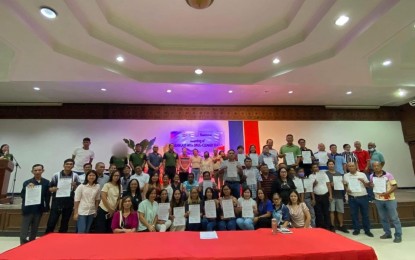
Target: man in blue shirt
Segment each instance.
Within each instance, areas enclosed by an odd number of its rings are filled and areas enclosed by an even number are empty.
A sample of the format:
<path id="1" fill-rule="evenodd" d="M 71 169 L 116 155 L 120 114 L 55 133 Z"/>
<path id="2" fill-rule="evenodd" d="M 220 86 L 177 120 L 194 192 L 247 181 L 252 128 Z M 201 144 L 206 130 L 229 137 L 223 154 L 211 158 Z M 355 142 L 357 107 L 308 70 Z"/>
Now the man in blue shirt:
<path id="1" fill-rule="evenodd" d="M 343 174 L 346 172 L 346 161 L 343 155 L 339 153 L 337 153 L 337 147 L 335 144 L 331 144 L 330 147 L 330 153 L 328 154 L 329 158 L 335 162 L 335 170 L 340 173 Z"/>
<path id="2" fill-rule="evenodd" d="M 148 167 L 149 165 L 148 173 L 150 176 L 150 180 L 154 173 L 160 173 L 160 169 L 163 159 L 163 157 L 158 152 L 159 147 L 156 145 L 154 145 L 153 148 L 153 152 L 148 155 Z"/>

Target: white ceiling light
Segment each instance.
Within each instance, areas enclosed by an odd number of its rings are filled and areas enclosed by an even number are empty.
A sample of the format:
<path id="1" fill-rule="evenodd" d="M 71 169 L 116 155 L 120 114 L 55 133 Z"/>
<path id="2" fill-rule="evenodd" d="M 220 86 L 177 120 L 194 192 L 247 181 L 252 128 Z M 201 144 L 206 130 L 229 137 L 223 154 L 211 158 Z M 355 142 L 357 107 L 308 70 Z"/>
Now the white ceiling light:
<path id="1" fill-rule="evenodd" d="M 230 93 L 230 94 L 234 92 L 231 90 L 229 90 L 228 93 Z"/>
<path id="2" fill-rule="evenodd" d="M 40 13 L 45 17 L 49 19 L 55 19 L 57 16 L 57 12 L 53 9 L 49 7 L 44 6 L 40 8 Z"/>
<path id="3" fill-rule="evenodd" d="M 347 95 L 351 95 L 352 93 L 352 91 L 347 91 L 346 93 Z"/>
<path id="4" fill-rule="evenodd" d="M 165 92 L 170 93 L 173 91 L 169 89 Z"/>
<path id="5" fill-rule="evenodd" d="M 101 88 L 101 92 L 102 91 L 104 92 L 108 90 L 104 88 Z"/>
<path id="6" fill-rule="evenodd" d="M 39 91 L 41 89 L 38 87 L 34 87 L 32 88 L 36 91 Z"/>
<path id="7" fill-rule="evenodd" d="M 274 58 L 273 60 L 273 64 L 277 64 L 281 62 L 280 61 L 278 58 Z"/>
<path id="8" fill-rule="evenodd" d="M 288 94 L 291 94 L 295 91 L 289 91 Z"/>
<path id="9" fill-rule="evenodd" d="M 195 72 L 195 74 L 199 75 L 203 74 L 203 70 L 201 69 L 197 69 L 193 72 Z"/>
<path id="10" fill-rule="evenodd" d="M 388 66 L 392 64 L 392 61 L 388 59 L 388 60 L 383 61 L 382 65 L 384 66 Z"/>
<path id="11" fill-rule="evenodd" d="M 399 89 L 397 94 L 398 94 L 399 97 L 405 97 L 407 95 L 407 91 L 403 90 L 404 89 Z"/>
<path id="12" fill-rule="evenodd" d="M 335 22 L 336 25 L 339 26 L 343 26 L 349 21 L 349 17 L 344 15 L 341 15 Z"/>
<path id="13" fill-rule="evenodd" d="M 124 62 L 124 57 L 120 55 L 116 57 L 117 62 Z"/>

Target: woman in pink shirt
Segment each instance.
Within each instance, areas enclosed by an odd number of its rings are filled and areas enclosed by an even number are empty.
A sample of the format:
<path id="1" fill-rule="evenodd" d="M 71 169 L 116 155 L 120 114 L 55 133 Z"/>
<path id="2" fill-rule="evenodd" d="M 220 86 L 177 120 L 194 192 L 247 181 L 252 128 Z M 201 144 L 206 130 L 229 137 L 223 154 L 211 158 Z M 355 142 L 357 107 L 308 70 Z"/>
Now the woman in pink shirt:
<path id="1" fill-rule="evenodd" d="M 120 211 L 115 212 L 112 221 L 111 227 L 114 233 L 129 233 L 134 232 L 137 230 L 138 224 L 138 217 L 137 212 L 133 210 L 132 205 L 132 199 L 130 196 L 126 196 L 122 198 Z"/>

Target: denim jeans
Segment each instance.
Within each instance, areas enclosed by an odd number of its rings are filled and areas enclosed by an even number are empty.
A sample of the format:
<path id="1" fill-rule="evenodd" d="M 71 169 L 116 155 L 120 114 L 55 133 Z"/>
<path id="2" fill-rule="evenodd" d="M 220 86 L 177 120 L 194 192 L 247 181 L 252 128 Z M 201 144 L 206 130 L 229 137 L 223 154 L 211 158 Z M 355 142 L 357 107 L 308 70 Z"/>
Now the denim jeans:
<path id="1" fill-rule="evenodd" d="M 349 195 L 349 203 L 351 214 L 352 219 L 352 223 L 354 231 L 360 231 L 361 227 L 359 221 L 359 210 L 362 217 L 363 227 L 363 228 L 365 232 L 369 232 L 370 230 L 370 223 L 368 215 L 369 207 L 369 200 L 367 195 L 365 196 L 354 197 Z"/>
<path id="2" fill-rule="evenodd" d="M 203 218 L 201 222 L 202 226 L 202 230 L 207 231 L 214 231 L 217 225 L 217 221 L 215 220 L 209 220 L 205 218 Z"/>
<path id="3" fill-rule="evenodd" d="M 238 218 L 236 221 L 236 222 L 238 226 L 241 230 L 254 230 L 253 218 Z"/>
<path id="4" fill-rule="evenodd" d="M 376 206 L 381 222 L 384 231 L 386 235 L 391 235 L 391 230 L 389 220 L 392 222 L 395 228 L 395 237 L 401 237 L 402 235 L 402 229 L 400 220 L 398 215 L 397 208 L 397 201 L 395 200 L 383 201 L 379 200 L 375 200 L 374 202 Z"/>
<path id="5" fill-rule="evenodd" d="M 229 185 L 229 186 L 231 190 L 231 195 L 238 199 L 240 196 L 240 190 L 241 186 L 239 182 L 235 181 L 225 181 L 225 184 Z"/>
<path id="6" fill-rule="evenodd" d="M 236 222 L 235 218 L 232 218 L 228 219 L 219 221 L 218 226 L 218 230 L 221 231 L 232 230 L 236 230 Z"/>
<path id="7" fill-rule="evenodd" d="M 309 210 L 311 217 L 311 225 L 312 227 L 316 227 L 316 217 L 315 213 L 314 208 L 312 205 L 311 201 L 311 197 L 309 198 L 305 198 L 305 201 L 304 201 L 306 205 Z"/>
<path id="8" fill-rule="evenodd" d="M 94 219 L 94 215 L 78 215 L 78 218 L 76 226 L 77 228 L 77 233 L 89 233 L 90 228 Z"/>
<path id="9" fill-rule="evenodd" d="M 368 197 L 369 201 L 373 201 L 375 198 L 373 190 L 373 188 L 369 186 L 370 187 L 366 187 L 366 190 L 368 194 Z M 374 172 L 368 172 L 370 173 L 366 173 L 366 175 L 369 181 L 370 179 L 370 175 Z"/>
<path id="10" fill-rule="evenodd" d="M 200 172 L 200 168 L 192 168 L 191 172 L 194 174 L 194 179 L 198 184 L 199 180 Z"/>

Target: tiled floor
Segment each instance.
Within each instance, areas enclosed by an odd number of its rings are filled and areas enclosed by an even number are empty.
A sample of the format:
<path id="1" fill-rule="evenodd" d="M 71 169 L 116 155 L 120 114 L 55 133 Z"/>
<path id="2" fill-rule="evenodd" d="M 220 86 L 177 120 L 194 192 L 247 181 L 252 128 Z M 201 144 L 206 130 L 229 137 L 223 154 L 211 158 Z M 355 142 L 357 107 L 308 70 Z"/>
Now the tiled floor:
<path id="1" fill-rule="evenodd" d="M 379 260 L 389 260 L 393 259 L 400 260 L 414 260 L 413 251 L 415 247 L 415 227 L 407 227 L 403 229 L 403 242 L 399 244 L 392 243 L 392 239 L 384 240 L 380 240 L 379 237 L 384 232 L 380 229 L 376 229 L 372 230 L 372 231 L 376 238 L 370 238 L 363 234 L 363 233 L 357 236 L 353 236 L 352 234 L 345 234 L 338 232 L 338 234 L 343 235 L 349 238 L 370 246 L 374 248 Z M 16 237 L 0 237 L 0 253 L 15 247 L 19 245 L 19 239 Z"/>

